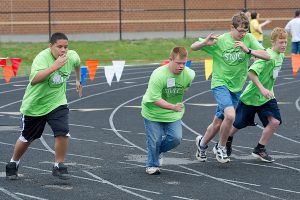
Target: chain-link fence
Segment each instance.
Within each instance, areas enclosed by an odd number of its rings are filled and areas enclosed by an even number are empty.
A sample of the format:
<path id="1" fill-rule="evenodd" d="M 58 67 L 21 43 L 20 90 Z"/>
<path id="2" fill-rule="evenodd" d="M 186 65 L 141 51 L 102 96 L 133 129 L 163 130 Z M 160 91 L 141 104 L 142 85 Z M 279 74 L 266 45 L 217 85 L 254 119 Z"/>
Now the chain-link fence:
<path id="1" fill-rule="evenodd" d="M 47 0 L 1 0 L 0 9 L 0 41 L 6 38 L 31 36 L 36 38 L 41 35 L 47 38 L 51 33 L 60 31 L 69 34 L 76 36 L 81 40 L 87 40 L 110 39 L 115 40 L 119 39 L 150 38 L 154 36 L 161 37 L 165 35 L 172 37 L 190 37 L 194 32 L 216 30 L 224 30 L 229 28 L 232 15 L 246 7 L 250 11 L 254 10 L 260 13 L 261 20 L 267 19 L 271 19 L 273 22 L 263 29 L 271 29 L 277 26 L 284 27 L 288 20 L 292 18 L 296 9 L 299 9 L 300 4 L 300 0 L 225 0 L 150 0 Z"/>

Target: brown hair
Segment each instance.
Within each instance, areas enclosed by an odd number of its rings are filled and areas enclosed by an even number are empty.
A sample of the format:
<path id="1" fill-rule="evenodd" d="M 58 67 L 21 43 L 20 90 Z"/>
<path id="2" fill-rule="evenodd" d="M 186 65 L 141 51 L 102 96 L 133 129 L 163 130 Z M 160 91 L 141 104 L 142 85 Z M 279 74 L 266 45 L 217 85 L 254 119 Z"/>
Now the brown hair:
<path id="1" fill-rule="evenodd" d="M 271 41 L 275 41 L 274 42 L 278 39 L 284 39 L 288 38 L 288 34 L 285 30 L 284 28 L 277 27 L 273 29 L 271 35 Z"/>
<path id="2" fill-rule="evenodd" d="M 232 18 L 232 24 L 234 28 L 238 28 L 240 26 L 242 27 L 240 28 L 249 29 L 249 22 L 248 18 L 245 14 L 244 12 L 242 12 L 235 14 Z"/>
<path id="3" fill-rule="evenodd" d="M 178 54 L 180 59 L 186 58 L 188 54 L 187 50 L 183 47 L 176 47 L 174 48 L 173 48 L 170 55 L 170 59 L 174 59 L 173 60 L 177 57 Z"/>

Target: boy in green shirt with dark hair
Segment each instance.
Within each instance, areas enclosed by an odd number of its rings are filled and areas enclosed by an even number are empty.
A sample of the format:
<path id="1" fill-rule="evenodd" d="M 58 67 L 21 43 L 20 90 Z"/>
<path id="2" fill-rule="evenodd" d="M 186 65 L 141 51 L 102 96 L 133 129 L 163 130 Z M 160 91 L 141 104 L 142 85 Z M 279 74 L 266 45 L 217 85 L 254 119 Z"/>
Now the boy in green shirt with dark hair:
<path id="1" fill-rule="evenodd" d="M 68 37 L 63 33 L 54 33 L 50 39 L 49 48 L 42 51 L 36 56 L 32 64 L 31 71 L 29 78 L 29 83 L 25 92 L 20 110 L 23 115 L 22 120 L 23 127 L 20 136 L 16 142 L 14 151 L 11 160 L 6 166 L 6 177 L 9 179 L 17 179 L 19 163 L 22 156 L 26 151 L 30 144 L 36 139 L 40 138 L 47 122 L 49 124 L 53 132 L 55 139 L 55 160 L 52 173 L 55 176 L 62 179 L 66 179 L 69 177 L 67 168 L 63 163 L 68 146 L 69 128 L 68 120 L 69 112 L 66 96 L 66 83 L 74 69 L 76 73 L 76 87 L 80 97 L 82 94 L 82 87 L 80 81 L 80 57 L 74 50 L 68 50 Z"/>
<path id="2" fill-rule="evenodd" d="M 271 57 L 270 61 L 261 60 L 257 60 L 249 69 L 248 75 L 251 80 L 242 94 L 236 110 L 236 116 L 235 121 L 233 124 L 227 144 L 227 153 L 229 157 L 233 149 L 231 147 L 233 136 L 237 131 L 248 126 L 255 126 L 254 120 L 256 112 L 257 113 L 264 127 L 261 138 L 252 153 L 253 156 L 265 162 L 273 162 L 274 160 L 267 152 L 265 146 L 269 141 L 271 137 L 282 122 L 279 109 L 274 94 L 273 89 L 275 81 L 281 68 L 284 57 L 284 53 L 286 49 L 288 40 L 288 33 L 282 28 L 276 28 L 272 30 L 271 36 L 272 48 L 268 48 L 267 51 Z"/>
<path id="3" fill-rule="evenodd" d="M 196 158 L 201 161 L 206 161 L 206 150 L 209 142 L 220 130 L 220 141 L 213 149 L 217 160 L 222 163 L 226 163 L 230 161 L 227 155 L 225 146 L 229 135 L 230 130 L 235 118 L 235 108 L 247 77 L 247 70 L 251 56 L 253 56 L 264 59 L 270 59 L 269 55 L 249 31 L 249 21 L 246 15 L 242 12 L 233 16 L 230 32 L 217 36 L 209 34 L 205 39 L 201 38 L 196 42 L 191 45 L 192 50 L 203 50 L 208 53 L 213 57 L 213 68 L 211 84 L 211 88 L 218 105 L 216 111 L 213 121 L 208 127 L 204 136 L 198 136 L 196 139 L 197 152 L 196 153 Z"/>

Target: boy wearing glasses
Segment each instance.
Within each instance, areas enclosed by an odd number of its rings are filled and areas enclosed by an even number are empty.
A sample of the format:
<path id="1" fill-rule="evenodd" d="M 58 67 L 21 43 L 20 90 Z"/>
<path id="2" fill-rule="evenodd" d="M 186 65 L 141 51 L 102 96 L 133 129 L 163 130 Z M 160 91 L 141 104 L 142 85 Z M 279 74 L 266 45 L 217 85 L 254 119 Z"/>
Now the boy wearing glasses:
<path id="1" fill-rule="evenodd" d="M 174 148 L 180 144 L 182 137 L 182 132 L 181 119 L 184 113 L 185 109 L 182 103 L 184 94 L 191 84 L 195 76 L 195 72 L 192 69 L 185 67 L 188 53 L 184 47 L 176 47 L 172 50 L 169 58 L 170 62 L 167 64 L 154 70 L 150 78 L 146 92 L 142 100 L 142 109 L 141 113 L 144 119 L 148 155 L 146 163 L 146 173 L 150 175 L 155 175 L 160 174 L 160 169 L 159 167 L 161 164 L 159 160 L 160 154 L 168 151 Z"/>
<path id="2" fill-rule="evenodd" d="M 204 136 L 198 136 L 196 139 L 197 152 L 196 153 L 196 158 L 201 161 L 206 161 L 206 149 L 207 151 L 209 141 L 220 131 L 220 139 L 213 149 L 215 155 L 217 160 L 222 163 L 226 163 L 230 161 L 227 155 L 226 148 L 226 144 L 230 130 L 235 118 L 235 109 L 241 93 L 242 88 L 246 80 L 249 63 L 251 56 L 267 60 L 271 57 L 258 42 L 252 34 L 248 33 L 249 27 L 249 21 L 247 16 L 242 11 L 232 17 L 231 31 L 218 36 L 211 34 L 208 35 L 205 39 L 201 38 L 196 42 L 191 45 L 191 49 L 195 51 L 201 49 L 210 54 L 213 58 L 213 70 L 211 84 L 212 92 L 217 103 L 217 106 L 214 118 L 212 122 L 208 127 Z"/>

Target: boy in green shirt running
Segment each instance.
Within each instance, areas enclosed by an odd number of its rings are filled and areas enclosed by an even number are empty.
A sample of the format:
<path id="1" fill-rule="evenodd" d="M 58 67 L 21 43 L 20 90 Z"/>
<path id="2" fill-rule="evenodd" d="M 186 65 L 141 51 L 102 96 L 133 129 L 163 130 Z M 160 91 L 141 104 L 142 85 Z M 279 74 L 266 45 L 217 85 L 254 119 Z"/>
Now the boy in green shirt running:
<path id="1" fill-rule="evenodd" d="M 159 158 L 160 154 L 168 151 L 174 148 L 180 144 L 182 137 L 182 132 L 181 119 L 184 113 L 185 109 L 182 103 L 184 92 L 190 87 L 196 73 L 191 69 L 185 67 L 187 59 L 187 50 L 183 47 L 174 47 L 170 55 L 169 63 L 154 70 L 150 78 L 147 90 L 142 100 L 142 109 L 141 113 L 144 118 L 144 123 L 147 143 L 148 155 L 146 163 L 146 173 L 152 175 L 160 174 L 159 166 L 161 165 Z"/>
<path id="2" fill-rule="evenodd" d="M 257 60 L 249 69 L 248 75 L 251 80 L 242 94 L 236 110 L 236 116 L 235 121 L 233 124 L 227 144 L 227 153 L 229 157 L 233 149 L 231 147 L 233 136 L 237 131 L 248 126 L 255 126 L 254 120 L 256 112 L 257 113 L 264 127 L 261 138 L 252 153 L 253 156 L 265 162 L 273 162 L 274 160 L 266 151 L 265 145 L 268 143 L 271 137 L 282 122 L 279 109 L 274 94 L 273 89 L 275 81 L 281 68 L 284 57 L 284 53 L 286 49 L 288 40 L 288 33 L 282 28 L 276 28 L 272 30 L 271 36 L 272 48 L 268 48 L 267 50 L 271 57 L 270 61 L 261 60 Z"/>
<path id="3" fill-rule="evenodd" d="M 225 163 L 229 162 L 225 147 L 229 134 L 230 130 L 235 118 L 235 108 L 240 96 L 242 88 L 246 80 L 249 63 L 251 56 L 253 56 L 264 59 L 270 59 L 269 55 L 253 36 L 252 34 L 248 33 L 249 27 L 249 21 L 246 15 L 242 12 L 233 16 L 230 32 L 217 36 L 210 34 L 204 39 L 199 38 L 199 40 L 191 45 L 191 49 L 195 51 L 201 49 L 210 54 L 213 58 L 213 68 L 211 84 L 211 88 L 218 105 L 216 111 L 213 121 L 208 127 L 204 136 L 198 136 L 196 139 L 197 152 L 196 153 L 196 158 L 201 161 L 206 161 L 206 150 L 208 147 L 208 143 L 220 130 L 220 140 L 213 149 L 213 151 L 216 155 L 216 159 L 221 163 Z"/>
<path id="4" fill-rule="evenodd" d="M 9 179 L 18 179 L 18 169 L 20 159 L 32 142 L 36 139 L 40 138 L 47 122 L 49 124 L 54 134 L 55 140 L 55 161 L 52 172 L 53 176 L 63 179 L 67 179 L 69 177 L 67 167 L 63 164 L 65 155 L 68 147 L 69 127 L 68 120 L 69 110 L 67 105 L 66 92 L 66 82 L 75 68 L 76 75 L 76 87 L 81 97 L 82 93 L 82 87 L 80 81 L 80 59 L 77 53 L 72 50 L 68 50 L 68 39 L 66 35 L 62 33 L 54 33 L 51 37 L 49 47 L 38 54 L 33 61 L 29 78 L 29 83 L 25 92 L 20 110 L 23 115 L 22 120 L 23 127 L 19 138 L 16 142 L 14 151 L 11 160 L 6 166 L 6 177 Z"/>

